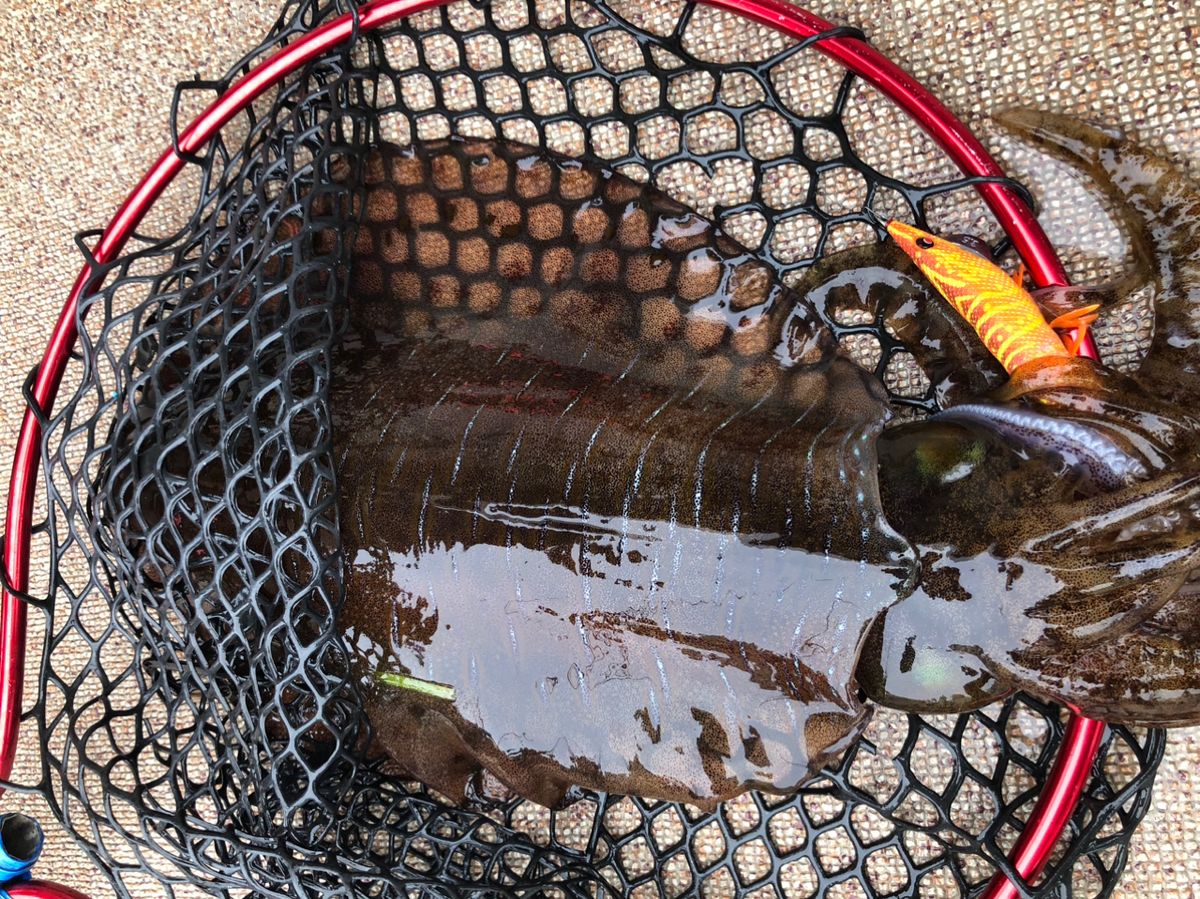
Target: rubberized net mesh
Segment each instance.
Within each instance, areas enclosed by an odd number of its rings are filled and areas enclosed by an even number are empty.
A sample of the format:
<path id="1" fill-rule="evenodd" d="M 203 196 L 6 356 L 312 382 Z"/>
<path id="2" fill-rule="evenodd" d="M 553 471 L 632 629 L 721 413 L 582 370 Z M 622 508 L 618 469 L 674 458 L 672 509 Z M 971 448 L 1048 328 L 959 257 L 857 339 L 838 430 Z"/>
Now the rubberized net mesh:
<path id="1" fill-rule="evenodd" d="M 237 118 L 189 165 L 155 226 L 166 236 L 141 235 L 80 307 L 80 343 L 63 385 L 61 408 L 46 420 L 44 521 L 35 531 L 35 556 L 47 564 L 40 686 L 25 717 L 23 740 L 42 747 L 42 791 L 61 821 L 111 874 L 119 895 L 407 896 L 428 895 L 964 896 L 978 894 L 1011 848 L 1062 743 L 1064 711 L 1023 696 L 965 717 L 923 718 L 883 713 L 840 763 L 791 799 L 749 794 L 707 813 L 688 806 L 593 794 L 557 813 L 524 802 L 455 809 L 417 785 L 399 781 L 366 752 L 369 730 L 336 623 L 341 590 L 327 393 L 347 280 L 346 260 L 362 198 L 356 174 L 371 145 L 460 135 L 504 138 L 590 158 L 658 187 L 720 224 L 788 281 L 830 250 L 878 239 L 877 218 L 900 214 L 941 230 L 974 231 L 1001 245 L 1002 235 L 971 188 L 897 110 L 811 48 L 712 10 L 675 4 L 504 1 L 441 7 L 355 40 L 298 73 Z M 1101 896 L 1111 891 L 1148 798 L 1164 735 L 1113 727 L 1051 867 L 1023 896 Z M 862 312 L 836 329 L 900 405 L 920 413 L 937 407 L 928 381 L 879 321 Z M 230 73 L 230 78 L 297 33 L 350 10 L 346 3 L 290 2 L 269 39 Z M 223 85 L 193 83 L 177 93 L 177 120 Z"/>

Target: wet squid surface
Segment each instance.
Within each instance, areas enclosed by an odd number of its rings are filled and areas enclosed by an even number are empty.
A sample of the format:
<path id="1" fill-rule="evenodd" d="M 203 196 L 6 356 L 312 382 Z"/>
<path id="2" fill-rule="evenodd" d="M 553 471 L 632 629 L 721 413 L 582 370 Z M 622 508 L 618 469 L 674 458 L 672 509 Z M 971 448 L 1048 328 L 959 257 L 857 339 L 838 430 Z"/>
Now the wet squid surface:
<path id="1" fill-rule="evenodd" d="M 332 395 L 347 599 L 342 618 L 379 746 L 406 771 L 456 796 L 477 789 L 483 770 L 520 794 L 555 805 L 575 786 L 712 803 L 748 788 L 791 791 L 863 728 L 862 691 L 878 702 L 913 711 L 964 711 L 1021 688 L 1131 720 L 1173 722 L 1196 716 L 1194 677 L 1175 626 L 1197 556 L 1196 510 L 1200 494 L 1194 419 L 1135 380 L 1069 359 L 1005 382 L 1002 370 L 894 247 L 865 247 L 825 259 L 791 291 L 712 225 L 658 192 L 600 169 L 495 142 L 455 142 L 383 149 L 368 163 L 364 222 L 354 250 L 350 337 L 341 355 Z M 881 385 L 840 353 L 828 328 L 838 310 L 869 311 L 912 351 L 949 411 L 926 421 L 893 424 Z M 1084 675 L 1106 664 L 1121 676 L 1100 689 Z M 1120 653 L 1141 646 L 1145 668 Z"/>
<path id="2" fill-rule="evenodd" d="M 381 148 L 366 161 L 363 218 L 352 249 L 347 335 L 336 354 L 329 396 L 345 593 L 339 617 L 377 750 L 404 772 L 456 797 L 507 789 L 551 806 L 567 801 L 577 787 L 710 804 L 750 788 L 790 793 L 861 733 L 873 703 L 920 712 L 966 712 L 1021 688 L 1108 720 L 1149 724 L 1200 723 L 1200 642 L 1193 601 L 1200 593 L 1200 427 L 1188 401 L 1198 385 L 1196 189 L 1165 163 L 1110 134 L 1050 118 L 1016 116 L 1010 126 L 1085 169 L 1127 212 L 1158 299 L 1156 339 L 1142 368 L 1126 377 L 1081 359 L 1018 370 L 1010 380 L 895 246 L 862 247 L 822 259 L 789 291 L 760 262 L 702 218 L 660 193 L 602 169 L 505 143 L 456 141 Z M 228 595 L 246 589 L 222 558 L 206 560 L 199 580 L 171 554 L 168 537 L 190 546 L 202 526 L 219 552 L 273 555 L 239 532 L 219 464 L 192 472 L 186 447 L 164 452 L 139 422 L 153 419 L 150 387 L 114 437 L 115 475 L 193 484 L 220 514 L 190 513 L 156 494 L 123 513 L 114 487 L 115 541 L 139 558 L 163 543 L 164 563 L 140 568 L 150 588 L 203 590 L 217 571 Z M 840 351 L 831 326 L 845 311 L 878 321 L 917 358 L 945 411 L 925 420 L 894 419 L 881 383 Z M 1050 312 L 1121 293 L 1109 287 L 1041 294 Z M 176 389 L 167 371 L 156 389 Z"/>
<path id="3" fill-rule="evenodd" d="M 790 792 L 862 730 L 868 713 L 863 698 L 914 711 L 966 711 L 1020 688 L 1124 720 L 1170 724 L 1198 719 L 1193 628 L 1183 626 L 1199 554 L 1200 479 L 1195 419 L 1145 383 L 1076 359 L 1020 373 L 1010 381 L 895 247 L 864 247 L 827 258 L 789 291 L 763 265 L 704 220 L 658 192 L 601 169 L 499 142 L 449 142 L 380 150 L 367 165 L 364 221 L 354 246 L 347 338 L 331 391 L 347 601 L 341 617 L 378 745 L 405 771 L 455 796 L 479 790 L 483 772 L 520 794 L 554 806 L 577 786 L 708 804 L 750 788 Z M 839 352 L 828 327 L 838 310 L 869 311 L 914 353 L 948 411 L 923 421 L 892 422 L 882 385 Z M 1179 311 L 1165 305 L 1168 334 Z"/>
<path id="4" fill-rule="evenodd" d="M 350 311 L 354 335 L 345 348 L 331 389 L 347 595 L 342 621 L 356 658 L 378 744 L 408 772 L 453 795 L 471 791 L 481 768 L 525 796 L 553 806 L 575 786 L 710 803 L 747 789 L 792 791 L 857 734 L 867 719 L 852 679 L 858 643 L 867 623 L 908 587 L 916 569 L 911 547 L 883 520 L 873 446 L 889 413 L 880 384 L 837 351 L 814 309 L 773 282 L 764 267 L 694 214 L 658 193 L 611 174 L 499 144 L 453 143 L 382 152 L 368 168 L 365 222 L 357 241 Z M 453 688 L 453 700 L 387 682 L 389 672 Z"/>
<path id="5" fill-rule="evenodd" d="M 894 248 L 861 248 L 831 257 L 815 267 L 801 290 L 824 308 L 847 308 L 875 316 L 904 342 L 931 379 L 945 412 L 923 426 L 894 428 L 882 440 L 880 472 L 888 521 L 922 547 L 920 586 L 874 624 L 858 673 L 862 686 L 878 702 L 916 711 L 962 711 L 990 676 L 1110 721 L 1171 726 L 1200 721 L 1200 643 L 1190 617 L 1195 614 L 1198 458 L 1195 398 L 1200 392 L 1197 319 L 1200 314 L 1200 189 L 1168 161 L 1126 140 L 1118 131 L 1032 110 L 1011 110 L 998 118 L 1016 137 L 1070 163 L 1088 183 L 1109 196 L 1137 253 L 1135 271 L 1114 274 L 1113 283 L 1036 291 L 1049 318 L 1094 302 L 1111 309 L 1148 283 L 1154 298 L 1154 337 L 1149 353 L 1127 378 L 1082 360 L 1017 373 L 1008 384 L 972 333 L 963 330 L 905 269 Z M 980 446 L 947 429 L 975 423 L 1022 456 L 1011 461 L 1014 477 L 971 488 L 969 474 L 981 461 Z M 1065 462 L 1062 485 L 1047 484 L 1044 460 L 1028 464 L 1045 451 Z M 1033 558 L 1057 573 L 1027 596 Z M 945 489 L 924 490 L 915 481 L 953 477 Z M 1018 575 L 996 584 L 994 572 Z"/>

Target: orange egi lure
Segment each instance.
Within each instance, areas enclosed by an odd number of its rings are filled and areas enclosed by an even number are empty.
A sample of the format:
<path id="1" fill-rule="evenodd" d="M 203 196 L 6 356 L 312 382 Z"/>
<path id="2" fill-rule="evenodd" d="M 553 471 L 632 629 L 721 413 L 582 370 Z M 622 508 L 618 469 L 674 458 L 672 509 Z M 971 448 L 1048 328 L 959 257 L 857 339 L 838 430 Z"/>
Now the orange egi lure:
<path id="1" fill-rule="evenodd" d="M 1074 355 L 1086 329 L 1095 319 L 1095 305 L 1075 310 L 1048 323 L 1034 300 L 1019 282 L 992 262 L 956 243 L 937 237 L 908 224 L 892 220 L 886 227 L 890 235 L 959 314 L 971 324 L 988 349 L 1010 375 L 1026 363 L 1049 357 L 1069 357 Z M 1070 346 L 1065 345 L 1055 330 L 1072 330 L 1076 332 Z"/>

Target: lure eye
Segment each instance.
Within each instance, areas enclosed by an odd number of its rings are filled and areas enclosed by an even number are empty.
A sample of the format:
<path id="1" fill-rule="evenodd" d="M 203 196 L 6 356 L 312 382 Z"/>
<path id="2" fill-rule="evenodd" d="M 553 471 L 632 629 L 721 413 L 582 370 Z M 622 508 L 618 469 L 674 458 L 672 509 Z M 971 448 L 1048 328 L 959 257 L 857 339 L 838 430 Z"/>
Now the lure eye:
<path id="1" fill-rule="evenodd" d="M 918 237 L 915 242 L 917 246 L 923 249 L 932 249 L 934 246 L 934 242 L 930 239 L 926 237 Z"/>

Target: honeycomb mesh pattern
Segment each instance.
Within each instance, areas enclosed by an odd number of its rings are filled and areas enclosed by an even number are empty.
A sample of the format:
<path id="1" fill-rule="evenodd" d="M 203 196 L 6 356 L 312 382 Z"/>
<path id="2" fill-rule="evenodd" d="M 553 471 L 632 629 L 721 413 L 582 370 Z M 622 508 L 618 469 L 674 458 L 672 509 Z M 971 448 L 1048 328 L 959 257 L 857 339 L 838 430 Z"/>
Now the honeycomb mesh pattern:
<path id="1" fill-rule="evenodd" d="M 336 497 L 326 399 L 348 273 L 344 264 L 363 200 L 355 176 L 371 144 L 460 136 L 501 137 L 593 159 L 658 187 L 716 221 L 787 281 L 828 251 L 879 238 L 878 219 L 898 215 L 941 230 L 973 230 L 1002 247 L 1002 236 L 969 185 L 890 105 L 811 49 L 713 10 L 677 3 L 565 3 L 503 0 L 441 7 L 352 40 L 260 99 L 187 166 L 177 194 L 187 214 L 136 240 L 79 308 L 80 343 L 64 381 L 62 406 L 45 420 L 43 521 L 35 530 L 35 551 L 47 563 L 45 599 L 29 598 L 45 622 L 38 689 L 24 718 L 24 739 L 43 748 L 41 791 L 66 827 L 111 874 L 119 895 L 410 896 L 572 895 L 975 896 L 1004 862 L 1063 742 L 1063 710 L 1023 697 L 964 717 L 924 718 L 883 713 L 837 766 L 790 799 L 749 794 L 705 814 L 692 807 L 593 794 L 557 813 L 524 802 L 456 809 L 417 785 L 400 782 L 365 753 L 369 732 L 336 623 L 341 596 Z M 1104 896 L 1114 887 L 1165 745 L 1162 732 L 1112 728 L 1050 869 L 1021 896 Z M 829 323 L 910 411 L 936 408 L 931 385 L 877 320 L 838 319 Z M 349 4 L 292 0 L 269 38 L 230 72 L 230 79 L 284 41 L 352 9 Z M 175 97 L 177 119 L 228 82 L 183 84 Z M 906 148 L 903 173 L 884 167 L 896 142 Z"/>

